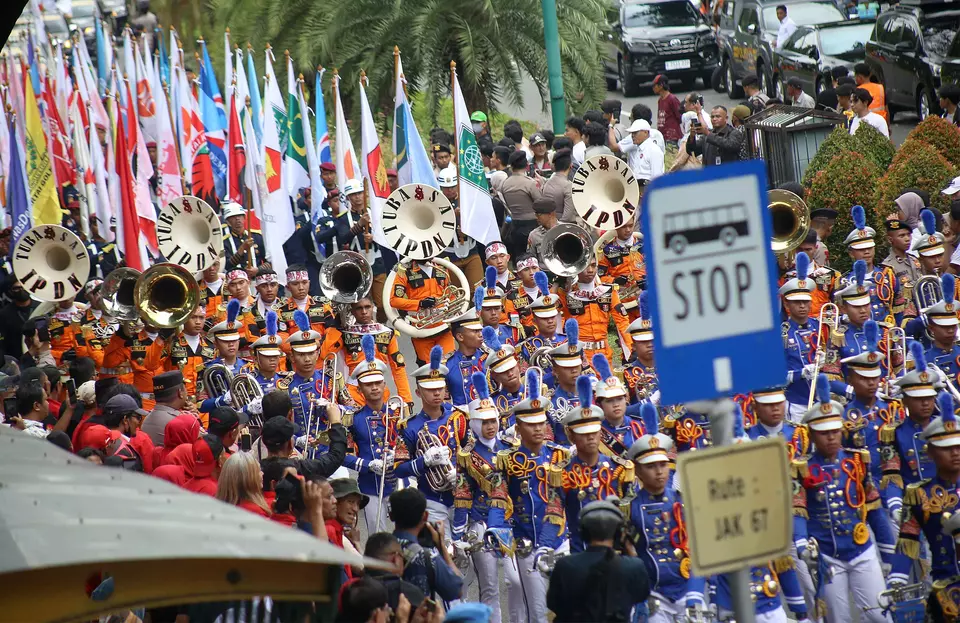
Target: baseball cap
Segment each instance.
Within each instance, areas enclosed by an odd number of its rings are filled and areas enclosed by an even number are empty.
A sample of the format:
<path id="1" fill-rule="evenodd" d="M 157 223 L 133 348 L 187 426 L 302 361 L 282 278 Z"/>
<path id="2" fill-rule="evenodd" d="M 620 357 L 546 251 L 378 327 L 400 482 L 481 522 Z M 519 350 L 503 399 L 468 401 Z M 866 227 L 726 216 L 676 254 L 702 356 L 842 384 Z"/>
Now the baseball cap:
<path id="1" fill-rule="evenodd" d="M 942 193 L 948 195 L 953 195 L 960 191 L 960 176 L 954 178 L 951 182 L 946 188 L 942 190 Z"/>
<path id="2" fill-rule="evenodd" d="M 643 119 L 636 119 L 632 124 L 627 130 L 628 133 L 633 133 L 641 131 L 650 131 L 651 129 L 650 123 Z"/>
<path id="3" fill-rule="evenodd" d="M 487 116 L 484 112 L 480 111 L 476 111 L 471 114 L 470 119 L 474 122 L 487 122 Z"/>
<path id="4" fill-rule="evenodd" d="M 130 414 L 136 414 L 144 417 L 150 413 L 140 408 L 135 399 L 127 394 L 118 394 L 108 400 L 103 410 L 104 417 L 119 414 L 129 415 Z"/>
<path id="5" fill-rule="evenodd" d="M 794 76 L 787 80 L 787 85 L 796 88 L 802 88 L 802 84 L 798 77 Z"/>
<path id="6" fill-rule="evenodd" d="M 749 117 L 751 114 L 750 108 L 745 105 L 739 105 L 734 108 L 732 112 L 733 116 L 742 121 Z"/>
<path id="7" fill-rule="evenodd" d="M 278 449 L 291 439 L 295 432 L 295 424 L 283 416 L 274 416 L 265 422 L 262 428 L 261 437 L 265 446 L 269 449 Z"/>
<path id="8" fill-rule="evenodd" d="M 537 132 L 530 137 L 529 143 L 531 146 L 536 144 L 545 143 L 546 139 L 542 133 Z"/>
<path id="9" fill-rule="evenodd" d="M 209 417 L 209 424 L 207 428 L 209 432 L 219 437 L 222 437 L 234 429 L 246 424 L 249 420 L 247 415 L 227 406 L 221 406 L 213 410 Z"/>

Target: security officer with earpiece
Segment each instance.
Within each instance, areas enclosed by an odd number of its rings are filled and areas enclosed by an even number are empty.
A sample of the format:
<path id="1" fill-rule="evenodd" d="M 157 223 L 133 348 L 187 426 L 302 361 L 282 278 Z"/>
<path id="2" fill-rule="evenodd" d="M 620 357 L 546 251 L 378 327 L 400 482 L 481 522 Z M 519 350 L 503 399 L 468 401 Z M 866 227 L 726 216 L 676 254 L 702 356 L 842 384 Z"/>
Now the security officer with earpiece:
<path id="1" fill-rule="evenodd" d="M 638 541 L 643 550 L 639 552 L 625 536 L 626 521 L 617 498 L 611 497 L 587 504 L 580 512 L 580 537 L 587 547 L 583 552 L 559 558 L 551 575 L 547 596 L 547 607 L 555 614 L 554 623 L 591 621 L 596 622 L 628 622 L 634 605 L 645 601 L 656 582 L 656 564 L 646 550 L 644 540 Z M 625 547 L 626 555 L 617 554 L 616 547 Z"/>

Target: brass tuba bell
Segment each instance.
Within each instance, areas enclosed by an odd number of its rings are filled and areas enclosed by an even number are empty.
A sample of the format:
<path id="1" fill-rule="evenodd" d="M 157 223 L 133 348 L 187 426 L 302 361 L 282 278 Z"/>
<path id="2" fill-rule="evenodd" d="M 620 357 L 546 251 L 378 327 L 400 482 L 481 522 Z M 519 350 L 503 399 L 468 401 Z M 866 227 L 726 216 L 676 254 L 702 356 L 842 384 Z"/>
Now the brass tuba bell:
<path id="1" fill-rule="evenodd" d="M 373 281 L 372 270 L 367 260 L 359 253 L 351 251 L 341 251 L 335 253 L 326 259 L 321 266 L 319 279 L 322 292 L 331 301 L 339 303 L 353 303 L 358 301 L 369 294 Z"/>
<path id="2" fill-rule="evenodd" d="M 556 275 L 566 277 L 575 276 L 587 268 L 594 256 L 590 234 L 580 226 L 568 223 L 561 223 L 548 230 L 544 235 L 541 244 L 541 259 L 546 270 Z"/>
<path id="3" fill-rule="evenodd" d="M 196 308 L 200 301 L 201 294 L 198 282 L 188 270 L 176 264 L 162 263 L 153 266 L 142 273 L 135 283 L 134 296 L 134 306 L 138 314 L 149 325 L 160 328 L 171 328 L 181 325 Z"/>
<path id="4" fill-rule="evenodd" d="M 809 208 L 799 196 L 792 192 L 780 189 L 775 189 L 768 192 L 768 204 L 767 208 L 771 213 L 773 228 L 773 237 L 771 241 L 771 248 L 777 254 L 788 254 L 795 250 L 804 240 L 809 232 L 811 221 Z"/>
<path id="5" fill-rule="evenodd" d="M 135 296 L 137 281 L 141 274 L 138 270 L 128 267 L 121 267 L 110 272 L 105 278 L 101 288 L 101 307 L 107 315 L 119 321 L 136 321 L 139 317 L 135 302 Z"/>

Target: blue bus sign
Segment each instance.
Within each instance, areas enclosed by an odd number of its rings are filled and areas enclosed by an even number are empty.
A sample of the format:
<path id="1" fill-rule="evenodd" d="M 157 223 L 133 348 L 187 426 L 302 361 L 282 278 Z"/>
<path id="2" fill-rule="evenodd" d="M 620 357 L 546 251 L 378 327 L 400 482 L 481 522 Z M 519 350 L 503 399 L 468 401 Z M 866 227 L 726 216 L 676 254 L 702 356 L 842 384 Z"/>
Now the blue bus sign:
<path id="1" fill-rule="evenodd" d="M 720 397 L 783 384 L 786 374 L 777 291 L 778 269 L 771 247 L 772 225 L 767 205 L 766 174 L 761 160 L 680 172 L 655 179 L 645 190 L 641 218 L 647 269 L 648 302 L 654 323 L 656 366 L 663 404 L 675 404 Z"/>

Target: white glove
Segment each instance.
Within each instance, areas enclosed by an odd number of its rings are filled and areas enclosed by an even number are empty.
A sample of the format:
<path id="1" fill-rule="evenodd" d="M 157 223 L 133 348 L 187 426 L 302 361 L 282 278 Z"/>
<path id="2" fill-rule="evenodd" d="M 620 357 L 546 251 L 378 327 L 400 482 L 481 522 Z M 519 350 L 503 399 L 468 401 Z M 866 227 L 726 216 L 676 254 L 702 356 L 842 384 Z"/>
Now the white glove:
<path id="1" fill-rule="evenodd" d="M 571 459 L 577 456 L 577 449 L 576 445 L 572 445 L 569 450 Z"/>
<path id="2" fill-rule="evenodd" d="M 427 449 L 424 455 L 424 461 L 427 466 L 434 466 L 441 465 L 449 461 L 450 453 L 449 447 L 445 446 L 438 446 Z"/>
<path id="3" fill-rule="evenodd" d="M 816 364 L 812 363 L 810 364 L 806 364 L 803 368 L 801 375 L 804 380 L 810 381 L 813 379 L 814 371 L 816 367 Z"/>
<path id="4" fill-rule="evenodd" d="M 294 443 L 295 447 L 302 450 L 306 447 L 307 442 L 308 438 L 307 435 L 296 436 Z"/>
<path id="5" fill-rule="evenodd" d="M 248 405 L 246 410 L 248 414 L 257 415 L 262 415 L 262 397 L 259 396 L 252 399 Z"/>
<path id="6" fill-rule="evenodd" d="M 374 459 L 368 463 L 368 470 L 378 475 L 382 475 L 384 468 L 384 462 L 380 459 Z"/>
<path id="7" fill-rule="evenodd" d="M 221 397 L 216 400 L 216 404 L 219 406 L 228 405 L 232 405 L 232 395 L 229 390 L 224 393 Z"/>
<path id="8" fill-rule="evenodd" d="M 660 401 L 660 391 L 659 389 L 654 392 L 654 393 L 650 395 L 649 399 L 650 401 L 653 405 L 659 405 Z"/>
<path id="9" fill-rule="evenodd" d="M 500 435 L 501 440 L 507 443 L 513 443 L 516 438 L 516 425 L 512 425 L 501 432 Z"/>
<path id="10" fill-rule="evenodd" d="M 896 525 L 900 526 L 902 518 L 902 507 L 898 507 L 891 510 L 891 515 Z"/>
<path id="11" fill-rule="evenodd" d="M 382 459 L 384 466 L 390 466 L 394 465 L 395 461 L 395 450 L 387 450 L 384 454 Z"/>
<path id="12" fill-rule="evenodd" d="M 549 572 L 549 570 L 545 564 L 544 555 L 553 552 L 552 548 L 545 547 L 541 546 L 534 551 L 534 563 L 540 572 L 545 573 Z"/>

